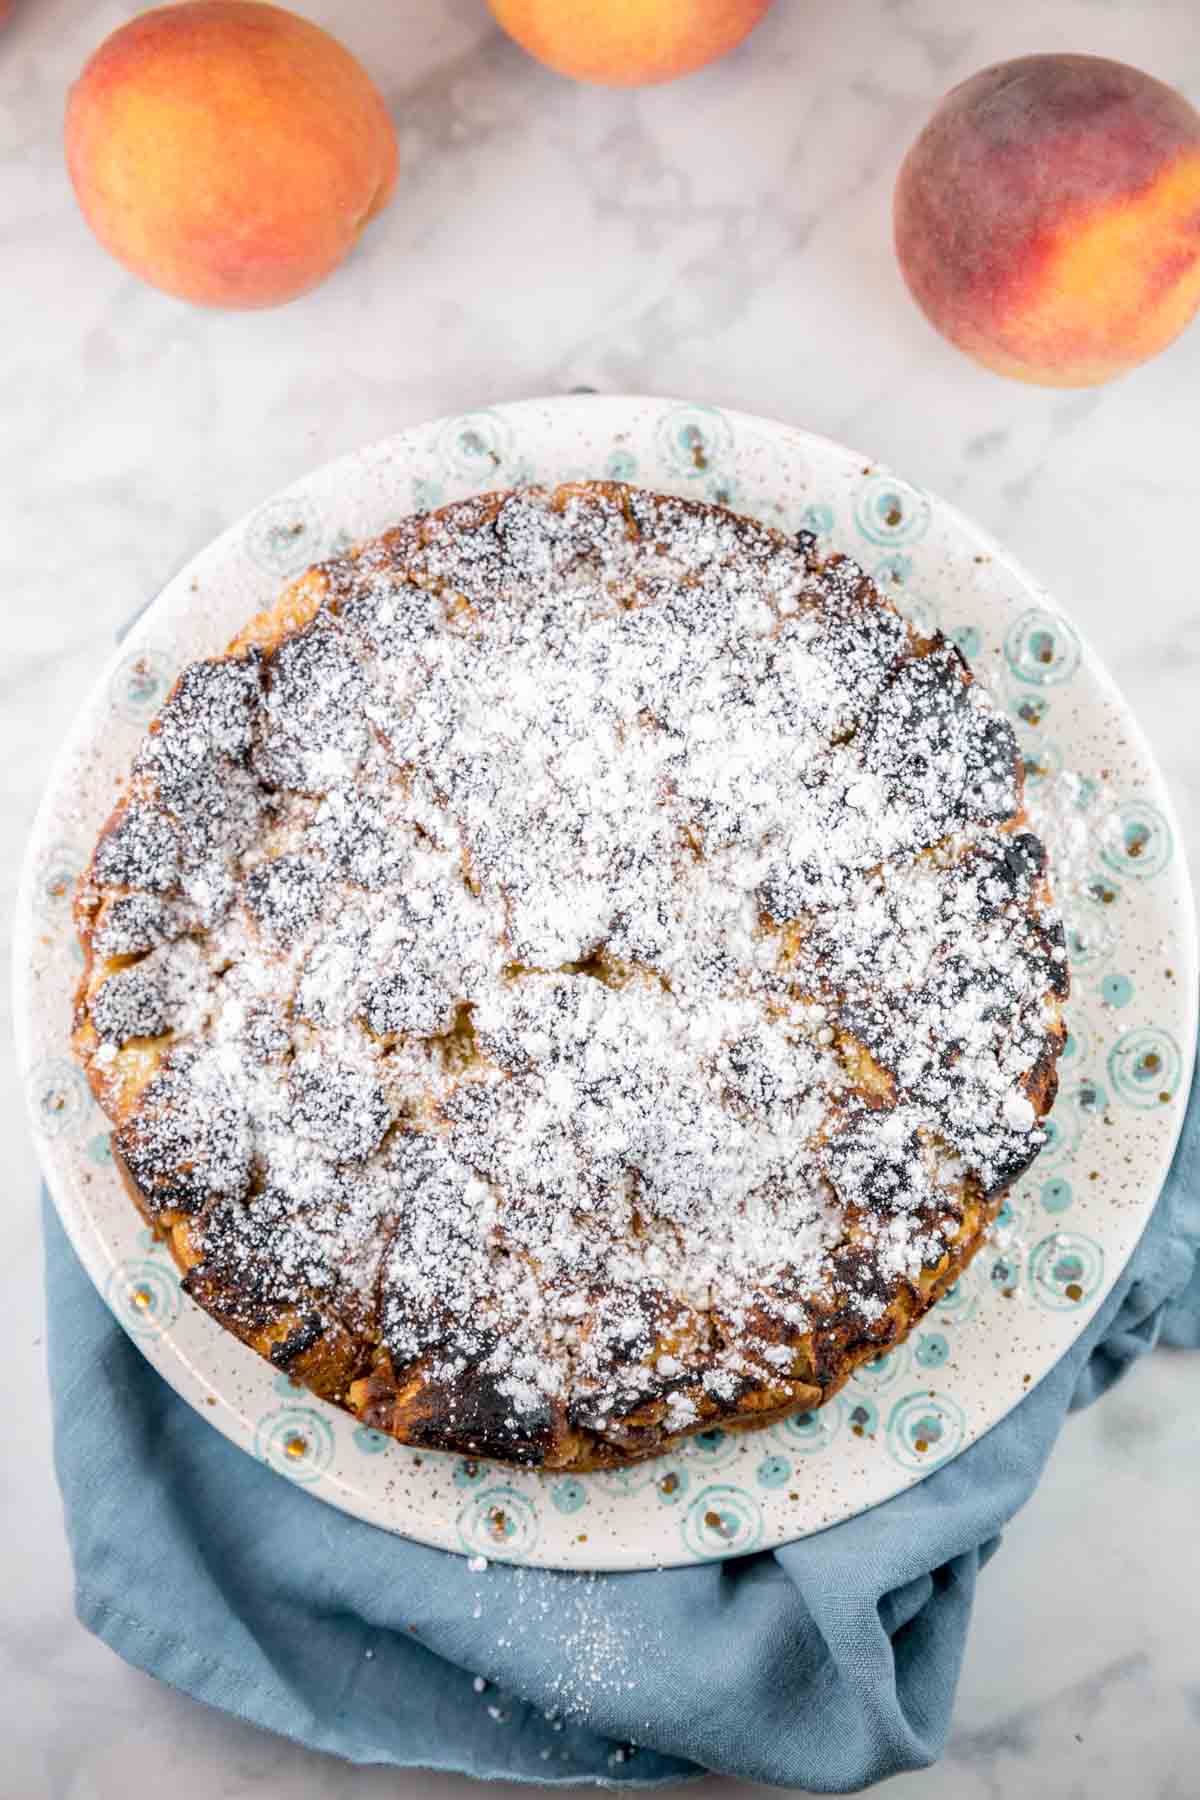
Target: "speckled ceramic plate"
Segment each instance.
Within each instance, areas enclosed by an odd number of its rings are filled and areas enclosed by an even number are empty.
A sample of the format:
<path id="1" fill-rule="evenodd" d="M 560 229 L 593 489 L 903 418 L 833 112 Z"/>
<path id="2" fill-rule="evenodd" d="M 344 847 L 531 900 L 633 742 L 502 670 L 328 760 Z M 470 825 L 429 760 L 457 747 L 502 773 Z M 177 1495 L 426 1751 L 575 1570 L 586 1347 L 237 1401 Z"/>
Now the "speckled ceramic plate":
<path id="1" fill-rule="evenodd" d="M 1044 1375 L 1087 1323 L 1126 1262 L 1152 1206 L 1176 1140 L 1195 1041 L 1196 950 L 1193 904 L 1171 807 L 1147 747 L 1120 697 L 1075 628 L 1004 552 L 949 507 L 837 445 L 765 420 L 671 401 L 576 397 L 502 407 L 426 425 L 333 464 L 263 505 L 193 560 L 143 617 L 97 685 L 56 767 L 28 853 L 16 937 L 17 1013 L 27 1094 L 48 1180 L 72 1242 L 115 1314 L 163 1376 L 232 1441 L 322 1498 L 377 1525 L 456 1551 L 556 1567 L 635 1568 L 728 1556 L 807 1535 L 914 1484 L 991 1427 Z M 401 1447 L 295 1388 L 182 1297 L 172 1260 L 142 1227 L 111 1164 L 107 1124 L 67 1051 L 68 1020 L 80 963 L 70 919 L 70 892 L 142 733 L 182 664 L 217 651 L 301 569 L 404 516 L 490 487 L 602 475 L 728 505 L 787 531 L 809 526 L 858 559 L 910 614 L 952 636 L 1012 716 L 1027 761 L 1030 810 L 1051 851 L 1052 872 L 1067 919 L 1074 992 L 1050 1143 L 1007 1201 L 993 1240 L 905 1345 L 865 1367 L 830 1406 L 757 1433 L 700 1435 L 683 1452 L 622 1473 L 556 1478 Z"/>

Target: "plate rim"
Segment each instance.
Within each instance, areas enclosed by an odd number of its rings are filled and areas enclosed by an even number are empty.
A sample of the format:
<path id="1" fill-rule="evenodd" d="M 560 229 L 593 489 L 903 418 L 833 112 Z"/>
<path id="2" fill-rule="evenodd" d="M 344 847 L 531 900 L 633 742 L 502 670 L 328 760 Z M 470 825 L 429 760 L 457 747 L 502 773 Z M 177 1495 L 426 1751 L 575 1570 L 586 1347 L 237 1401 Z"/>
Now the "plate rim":
<path id="1" fill-rule="evenodd" d="M 1123 1274 L 1140 1243 L 1158 1200 L 1181 1133 L 1197 1052 L 1200 947 L 1195 890 L 1174 795 L 1130 702 L 1074 615 L 993 534 L 948 500 L 829 435 L 733 407 L 665 395 L 587 393 L 538 396 L 497 403 L 482 410 L 502 416 L 545 412 L 566 415 L 604 410 L 616 417 L 633 409 L 681 407 L 716 411 L 732 426 L 771 438 L 784 434 L 800 448 L 855 461 L 873 476 L 889 476 L 922 494 L 956 533 L 977 545 L 1033 599 L 1042 599 L 1076 631 L 1091 678 L 1119 712 L 1137 756 L 1156 778 L 1156 799 L 1181 850 L 1182 944 L 1189 964 L 1183 1009 L 1186 1020 L 1179 1091 L 1185 1102 L 1175 1108 L 1153 1199 L 1143 1205 L 1140 1228 L 1120 1260 L 1107 1268 L 1096 1302 L 1055 1357 L 947 1462 L 955 1459 L 1001 1423 L 1050 1373 L 1087 1328 Z M 129 636 L 151 629 L 156 615 L 190 583 L 197 568 L 243 534 L 249 521 L 264 508 L 372 459 L 383 460 L 392 448 L 419 434 L 440 434 L 465 414 L 458 412 L 416 422 L 330 459 L 261 497 L 186 560 L 135 617 L 89 685 L 52 760 L 24 843 L 13 918 L 12 979 L 14 1032 L 23 1099 L 42 1178 L 70 1244 L 104 1303 L 111 1264 L 103 1268 L 98 1227 L 58 1193 L 50 1141 L 35 1128 L 27 1078 L 34 1060 L 33 1019 L 36 1002 L 29 943 L 36 926 L 33 898 L 37 856 L 68 771 L 95 738 L 95 706 L 128 653 Z M 245 1453 L 255 1457 L 254 1427 L 169 1333 L 153 1341 L 167 1348 L 153 1356 L 148 1340 L 132 1337 L 137 1349 L 189 1407 Z M 501 1549 L 489 1559 L 583 1572 L 691 1566 L 723 1557 L 655 1553 L 630 1546 L 620 1559 L 610 1550 L 601 1561 L 544 1554 L 506 1557 Z M 352 1487 L 329 1475 L 311 1492 L 355 1518 L 389 1533 L 464 1557 L 470 1553 L 441 1537 L 420 1536 L 410 1523 L 392 1526 L 372 1515 Z M 889 1501 L 946 1465 L 941 1463 L 890 1494 L 852 1508 L 833 1521 L 770 1540 L 771 1550 L 813 1535 Z M 216 1404 L 203 1405 L 185 1386 L 186 1382 L 205 1389 Z M 298 1402 L 306 1405 L 313 1397 L 299 1389 Z M 564 1472 L 544 1472 L 548 1482 Z M 740 511 L 735 497 L 727 510 Z"/>

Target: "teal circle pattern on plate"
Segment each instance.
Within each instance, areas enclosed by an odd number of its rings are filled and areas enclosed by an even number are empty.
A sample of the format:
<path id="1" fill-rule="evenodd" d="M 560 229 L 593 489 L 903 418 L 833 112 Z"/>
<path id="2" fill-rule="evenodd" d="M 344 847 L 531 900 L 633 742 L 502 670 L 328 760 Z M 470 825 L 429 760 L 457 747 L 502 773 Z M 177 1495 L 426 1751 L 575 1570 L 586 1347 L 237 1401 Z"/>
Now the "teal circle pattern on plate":
<path id="1" fill-rule="evenodd" d="M 1150 803 L 1138 800 L 1119 807 L 1106 827 L 1100 854 L 1106 866 L 1118 874 L 1140 880 L 1152 879 L 1166 868 L 1173 854 L 1173 840 L 1170 828 L 1162 813 Z"/>
<path id="2" fill-rule="evenodd" d="M 1068 1063 L 1078 1068 L 1090 1059 L 1094 1046 L 1094 1034 L 1090 1025 L 1077 1011 L 1075 1016 L 1070 1018 L 1068 1033 L 1059 1058 L 1060 1071 Z"/>
<path id="3" fill-rule="evenodd" d="M 1101 985 L 1101 996 L 1105 1005 L 1118 1010 L 1127 1006 L 1134 996 L 1135 990 L 1134 984 L 1130 978 L 1124 975 L 1113 973 L 1103 978 Z"/>
<path id="4" fill-rule="evenodd" d="M 106 1132 L 100 1132 L 89 1140 L 87 1146 L 87 1153 L 90 1161 L 100 1167 L 108 1167 L 112 1165 L 113 1159 L 111 1136 Z"/>
<path id="5" fill-rule="evenodd" d="M 162 1261 L 128 1259 L 114 1266 L 106 1287 L 105 1295 L 108 1305 L 128 1333 L 136 1338 L 154 1338 L 169 1328 L 179 1316 L 182 1295 L 174 1268 Z"/>
<path id="6" fill-rule="evenodd" d="M 375 1455 L 384 1451 L 392 1440 L 385 1434 L 365 1425 L 360 1424 L 352 1433 L 352 1440 L 357 1450 L 364 1454 Z"/>
<path id="7" fill-rule="evenodd" d="M 588 1496 L 587 1490 L 581 1481 L 573 1477 L 566 1477 L 556 1481 L 551 1485 L 550 1495 L 552 1503 L 561 1514 L 570 1514 L 578 1511 L 586 1505 Z"/>
<path id="8" fill-rule="evenodd" d="M 113 713 L 132 725 L 146 725 L 159 709 L 166 697 L 171 679 L 171 661 L 165 653 L 152 649 L 131 652 L 118 663 L 109 682 L 110 703 Z"/>
<path id="9" fill-rule="evenodd" d="M 910 603 L 896 592 L 897 587 L 904 587 L 912 573 L 912 556 L 905 556 L 901 550 L 892 556 L 887 556 L 875 565 L 870 577 L 883 595 L 898 607 L 904 607 Z"/>
<path id="10" fill-rule="evenodd" d="M 473 1458 L 461 1458 L 456 1460 L 452 1477 L 454 1486 L 467 1490 L 477 1489 L 488 1480 L 491 1472 L 491 1465 Z"/>
<path id="11" fill-rule="evenodd" d="M 1035 606 L 1026 610 L 1014 621 L 1005 637 L 1004 650 L 1010 669 L 1018 680 L 1040 686 L 1060 685 L 1069 681 L 1077 670 L 1081 656 L 1080 641 L 1073 628 L 1061 616 Z"/>
<path id="12" fill-rule="evenodd" d="M 927 1390 L 909 1394 L 894 1405 L 888 1421 L 887 1436 L 888 1448 L 893 1460 L 909 1471 L 923 1474 L 953 1456 L 964 1442 L 966 1431 L 965 1415 L 959 1404 L 948 1395 Z"/>
<path id="13" fill-rule="evenodd" d="M 800 531 L 810 531 L 820 536 L 826 536 L 833 531 L 835 516 L 832 506 L 822 503 L 813 503 L 806 506 L 799 519 L 796 529 Z"/>
<path id="14" fill-rule="evenodd" d="M 53 845 L 43 855 L 39 861 L 33 884 L 34 904 L 41 916 L 53 921 L 66 920 L 69 916 L 75 881 L 86 860 L 83 852 L 74 844 L 61 842 Z"/>
<path id="15" fill-rule="evenodd" d="M 610 451 L 605 464 L 604 473 L 606 479 L 619 482 L 632 482 L 637 475 L 638 461 L 633 452 L 626 448 L 617 446 Z"/>
<path id="16" fill-rule="evenodd" d="M 1091 1118 L 1102 1117 L 1108 1105 L 1108 1095 L 1103 1085 L 1091 1077 L 1085 1075 L 1071 1088 L 1066 1091 L 1065 1103 L 1075 1110 L 1083 1125 Z"/>
<path id="17" fill-rule="evenodd" d="M 267 573 L 282 577 L 298 575 L 321 556 L 324 546 L 324 527 L 321 513 L 314 500 L 306 496 L 283 496 L 268 502 L 253 515 L 246 528 L 245 545 L 250 558 Z"/>
<path id="18" fill-rule="evenodd" d="M 1060 773 L 1064 766 L 1062 753 L 1056 744 L 1049 740 L 1042 741 L 1031 732 L 1017 732 L 1027 784 L 1036 789 L 1038 785 Z"/>
<path id="19" fill-rule="evenodd" d="M 878 587 L 886 593 L 891 588 L 904 586 L 912 576 L 914 565 L 912 557 L 902 552 L 896 552 L 878 561 L 872 572 L 873 579 Z"/>
<path id="20" fill-rule="evenodd" d="M 1089 1237 L 1073 1232 L 1056 1232 L 1040 1241 L 1029 1254 L 1030 1289 L 1040 1305 L 1054 1311 L 1068 1311 L 1086 1302 L 1097 1292 L 1104 1276 L 1104 1256 L 1102 1248 Z"/>
<path id="21" fill-rule="evenodd" d="M 685 1467 L 673 1466 L 656 1474 L 654 1484 L 658 1499 L 662 1504 L 670 1506 L 679 1503 L 689 1490 L 691 1485 L 689 1474 Z"/>
<path id="22" fill-rule="evenodd" d="M 873 578 L 885 597 L 895 604 L 921 635 L 933 636 L 939 628 L 940 619 L 937 607 L 923 589 L 907 587 L 914 570 L 914 559 L 906 553 L 898 551 L 878 561 L 872 572 Z"/>
<path id="23" fill-rule="evenodd" d="M 642 1462 L 629 1467 L 594 1471 L 588 1474 L 588 1481 L 601 1492 L 615 1496 L 633 1495 L 653 1485 L 656 1473 L 648 1463 Z"/>
<path id="24" fill-rule="evenodd" d="M 411 489 L 413 510 L 418 513 L 430 511 L 442 506 L 444 498 L 444 488 L 441 482 L 427 477 L 415 477 Z"/>
<path id="25" fill-rule="evenodd" d="M 855 1385 L 871 1393 L 885 1393 L 903 1380 L 909 1365 L 909 1345 L 902 1344 L 858 1365 L 852 1378 Z"/>
<path id="26" fill-rule="evenodd" d="M 888 474 L 879 474 L 867 480 L 858 495 L 855 505 L 855 520 L 861 534 L 874 544 L 890 546 L 917 542 L 927 532 L 931 517 L 931 506 L 927 497 L 914 487 Z"/>
<path id="27" fill-rule="evenodd" d="M 1025 1229 L 1027 1218 L 1034 1196 L 1027 1173 L 1006 1194 L 997 1213 L 993 1230 L 993 1240 L 1003 1247 L 1008 1245 L 1013 1235 Z"/>
<path id="28" fill-rule="evenodd" d="M 977 1275 L 974 1262 L 963 1271 L 955 1283 L 942 1294 L 931 1310 L 930 1317 L 936 1316 L 939 1321 L 954 1325 L 963 1324 L 973 1317 L 978 1307 Z"/>
<path id="29" fill-rule="evenodd" d="M 255 1455 L 272 1469 L 300 1485 L 308 1485 L 318 1480 L 333 1461 L 335 1443 L 333 1429 L 327 1420 L 313 1408 L 296 1405 L 285 1405 L 270 1412 L 259 1421 L 255 1436 Z"/>
<path id="30" fill-rule="evenodd" d="M 977 658 L 982 646 L 982 639 L 979 630 L 973 626 L 957 626 L 950 631 L 949 636 L 964 657 L 970 660 Z"/>
<path id="31" fill-rule="evenodd" d="M 1158 1027 L 1150 1026 L 1126 1031 L 1109 1051 L 1108 1070 L 1115 1091 L 1122 1101 L 1139 1109 L 1151 1109 L 1167 1103 L 1174 1097 L 1180 1081 L 1182 1062 L 1179 1047 L 1170 1033 Z"/>
<path id="32" fill-rule="evenodd" d="M 879 1411 L 875 1401 L 864 1394 L 850 1394 L 846 1401 L 846 1414 L 847 1424 L 851 1435 L 859 1438 L 873 1437 L 878 1427 L 879 1419 Z"/>
<path id="33" fill-rule="evenodd" d="M 1109 870 L 1099 863 L 1082 884 L 1082 889 L 1093 901 L 1102 906 L 1119 922 L 1121 915 L 1117 908 L 1124 892 L 1120 884 Z"/>
<path id="34" fill-rule="evenodd" d="M 1073 1190 L 1070 1182 L 1064 1178 L 1055 1178 L 1043 1184 L 1040 1193 L 1040 1204 L 1045 1211 L 1053 1215 L 1061 1214 L 1069 1210 L 1073 1202 Z"/>
<path id="35" fill-rule="evenodd" d="M 698 1472 L 701 1479 L 706 1479 L 709 1472 L 723 1468 L 737 1457 L 739 1449 L 739 1439 L 737 1435 L 718 1427 L 698 1433 L 688 1438 L 680 1448 L 680 1453 L 699 1466 Z"/>
<path id="36" fill-rule="evenodd" d="M 660 454 L 676 474 L 685 478 L 709 481 L 716 472 L 726 473 L 733 451 L 733 431 L 726 418 L 715 408 L 698 405 L 684 405 L 670 409 L 660 418 L 656 431 L 656 444 Z"/>
<path id="37" fill-rule="evenodd" d="M 1021 1286 L 1021 1272 L 1019 1262 L 1005 1251 L 985 1246 L 980 1254 L 988 1257 L 986 1268 L 988 1280 L 997 1292 L 1010 1296 Z"/>
<path id="38" fill-rule="evenodd" d="M 922 1332 L 917 1337 L 913 1354 L 914 1363 L 922 1369 L 936 1369 L 941 1367 L 949 1360 L 950 1354 L 949 1342 L 943 1334 L 938 1332 Z"/>
<path id="39" fill-rule="evenodd" d="M 1082 1119 L 1077 1109 L 1067 1103 L 1065 1096 L 1060 1096 L 1060 1100 L 1043 1123 L 1046 1140 L 1038 1155 L 1037 1166 L 1039 1173 L 1048 1173 L 1070 1160 L 1077 1150 L 1082 1128 Z"/>
<path id="40" fill-rule="evenodd" d="M 46 1138 L 57 1138 L 74 1130 L 89 1111 L 91 1099 L 90 1091 L 82 1071 L 72 1062 L 64 1058 L 48 1058 L 33 1066 L 27 1077 L 27 1088 L 31 1106 L 39 1129 Z"/>
<path id="41" fill-rule="evenodd" d="M 933 637 L 940 628 L 940 619 L 937 607 L 924 591 L 906 590 L 902 595 L 891 595 L 902 613 L 923 637 Z"/>
<path id="42" fill-rule="evenodd" d="M 806 1457 L 818 1454 L 826 1450 L 838 1437 L 842 1427 L 844 1411 L 843 1398 L 838 1396 L 820 1408 L 795 1413 L 770 1428 L 775 1441 L 794 1454 Z"/>
<path id="43" fill-rule="evenodd" d="M 486 1489 L 472 1498 L 459 1514 L 457 1524 L 460 1543 L 467 1554 L 502 1555 L 505 1560 L 519 1561 L 529 1555 L 539 1540 L 541 1528 L 537 1510 L 532 1501 L 512 1486 L 501 1485 Z"/>
<path id="44" fill-rule="evenodd" d="M 751 1494 L 739 1487 L 718 1484 L 706 1487 L 694 1499 L 680 1524 L 683 1540 L 690 1554 L 699 1561 L 745 1554 L 757 1547 L 762 1535 L 762 1516 L 757 1502 Z"/>
<path id="45" fill-rule="evenodd" d="M 1069 960 L 1073 970 L 1084 971 L 1106 961 L 1113 952 L 1116 934 L 1113 922 L 1102 903 L 1088 895 L 1075 895 L 1062 906 L 1064 930 Z"/>
<path id="46" fill-rule="evenodd" d="M 512 481 L 513 435 L 510 424 L 494 411 L 485 409 L 448 420 L 439 437 L 438 450 L 447 474 L 480 488 L 507 485 Z"/>
<path id="47" fill-rule="evenodd" d="M 1051 703 L 1050 699 L 1045 693 L 1024 691 L 1018 693 L 1010 700 L 1010 709 L 1018 723 L 1031 731 L 1040 729 L 1050 711 Z"/>
<path id="48" fill-rule="evenodd" d="M 772 1455 L 763 1459 L 756 1468 L 756 1477 L 760 1485 L 769 1489 L 781 1487 L 788 1481 L 792 1472 L 792 1465 L 787 1459 L 776 1455 Z"/>
<path id="49" fill-rule="evenodd" d="M 707 503 L 732 509 L 737 509 L 739 501 L 739 489 L 737 481 L 731 476 L 719 473 L 704 484 L 704 498 Z"/>

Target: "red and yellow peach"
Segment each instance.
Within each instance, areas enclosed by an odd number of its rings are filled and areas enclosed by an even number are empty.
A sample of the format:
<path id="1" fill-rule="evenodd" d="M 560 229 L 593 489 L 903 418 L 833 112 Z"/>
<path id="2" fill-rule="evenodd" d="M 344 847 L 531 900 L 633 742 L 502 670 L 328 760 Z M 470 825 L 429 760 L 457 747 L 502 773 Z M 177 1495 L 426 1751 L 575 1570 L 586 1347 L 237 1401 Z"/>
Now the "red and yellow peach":
<path id="1" fill-rule="evenodd" d="M 1002 374 L 1049 385 L 1080 386 L 1101 383 L 1158 353 L 1181 332 L 1200 305 L 1200 115 L 1173 89 L 1127 65 L 1084 55 L 1034 55 L 987 69 L 950 91 L 912 147 L 901 169 L 895 194 L 895 238 L 900 265 L 913 295 L 934 326 L 961 349 Z"/>
<path id="2" fill-rule="evenodd" d="M 294 14 L 256 0 L 188 0 L 138 15 L 110 36 L 93 55 L 69 94 L 66 123 L 67 164 L 84 217 L 99 240 L 126 268 L 170 294 L 213 307 L 264 307 L 290 300 L 320 282 L 344 258 L 364 226 L 388 201 L 397 175 L 397 143 L 383 100 L 359 62 L 329 34 Z"/>
<path id="3" fill-rule="evenodd" d="M 767 13 L 772 0 L 601 0 L 489 0 L 498 22 L 528 53 L 558 73 L 584 82 L 613 86 L 638 86 L 670 81 L 700 69 L 738 45 Z"/>

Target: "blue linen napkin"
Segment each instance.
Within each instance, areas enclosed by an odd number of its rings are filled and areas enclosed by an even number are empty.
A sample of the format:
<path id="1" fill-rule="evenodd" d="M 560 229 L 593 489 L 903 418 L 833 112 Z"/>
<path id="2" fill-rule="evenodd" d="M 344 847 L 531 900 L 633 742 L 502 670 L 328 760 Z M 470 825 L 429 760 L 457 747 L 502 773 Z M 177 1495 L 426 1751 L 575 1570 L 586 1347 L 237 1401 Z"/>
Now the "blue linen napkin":
<path id="1" fill-rule="evenodd" d="M 1006 1419 L 954 1461 L 887 1503 L 803 1541 L 739 1560 L 661 1572 L 593 1576 L 488 1566 L 404 1541 L 339 1513 L 238 1451 L 170 1390 L 116 1324 L 73 1255 L 47 1197 L 44 1203 L 50 1370 L 57 1460 L 83 1623 L 131 1663 L 216 1707 L 348 1760 L 555 1784 L 652 1785 L 714 1770 L 817 1792 L 847 1792 L 936 1760 L 944 1745 L 979 1572 L 999 1547 L 1001 1529 L 1031 1494 L 1068 1410 L 1094 1400 L 1140 1355 L 1160 1341 L 1200 1348 L 1200 1082 L 1196 1083 L 1171 1173 L 1134 1259 L 1085 1335 Z"/>

